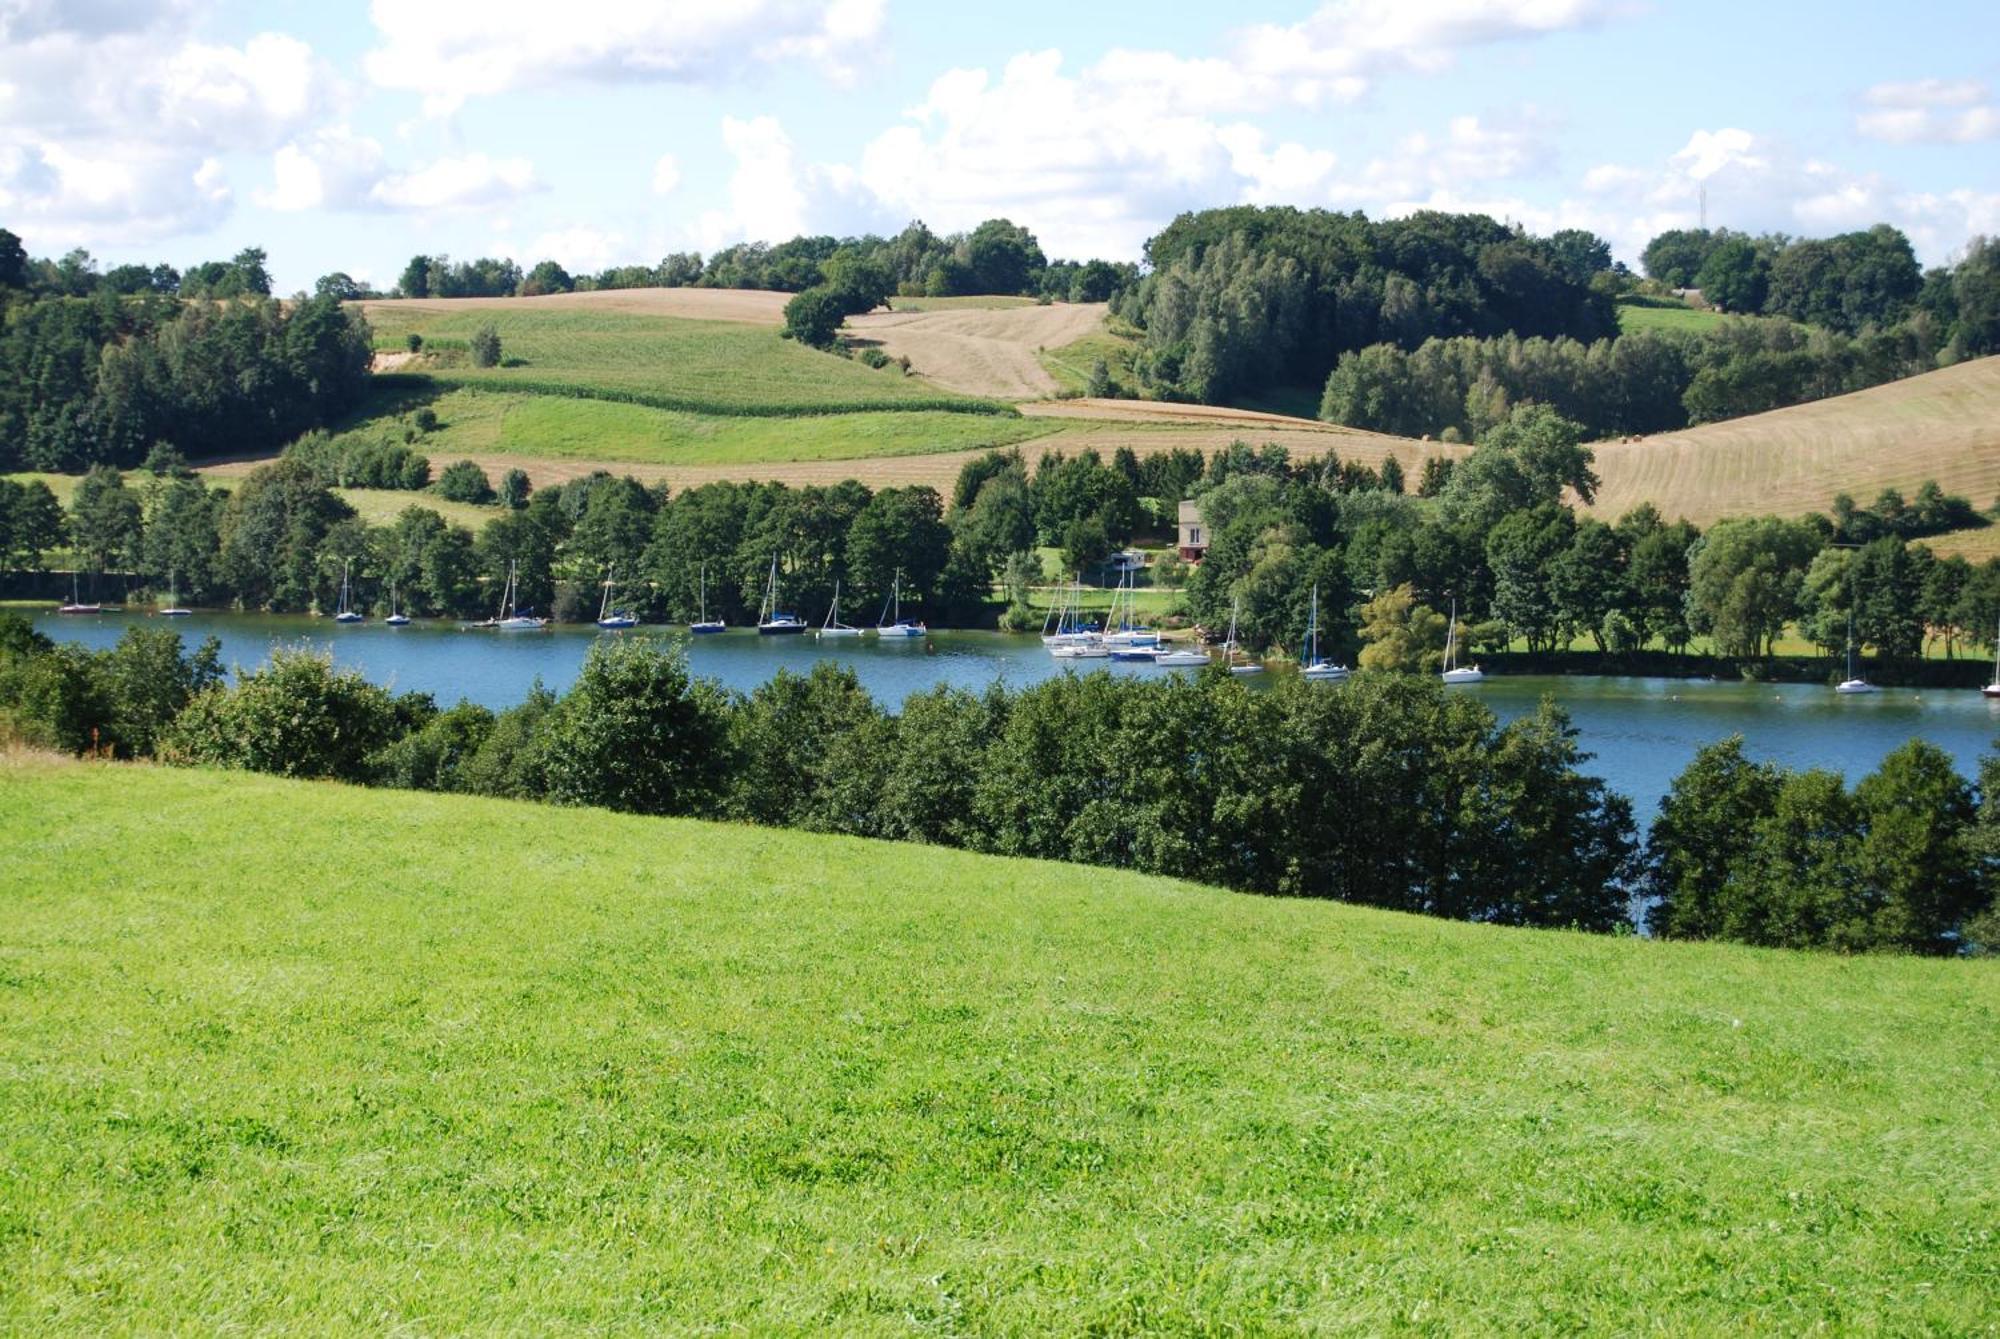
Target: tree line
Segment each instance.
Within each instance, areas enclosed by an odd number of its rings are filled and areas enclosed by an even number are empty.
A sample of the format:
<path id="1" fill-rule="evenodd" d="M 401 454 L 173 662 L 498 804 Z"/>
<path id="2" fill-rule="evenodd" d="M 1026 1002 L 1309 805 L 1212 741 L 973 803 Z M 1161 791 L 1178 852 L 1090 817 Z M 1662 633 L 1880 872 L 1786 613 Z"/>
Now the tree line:
<path id="1" fill-rule="evenodd" d="M 1974 787 L 1935 748 L 1913 741 L 1850 792 L 1828 773 L 1791 774 L 1743 759 L 1739 740 L 1705 749 L 1678 779 L 1643 847 L 1627 801 L 1584 773 L 1574 731 L 1553 703 L 1504 726 L 1475 698 L 1446 692 L 1431 676 L 1366 673 L 1333 690 L 1290 677 L 1258 692 L 1216 670 L 1188 680 L 1062 675 L 1029 688 L 929 689 L 887 712 L 846 668 L 823 662 L 806 676 L 784 671 L 746 695 L 691 676 L 679 648 L 641 637 L 599 641 L 566 694 L 541 689 L 505 712 L 387 691 L 309 651 L 278 651 L 266 665 L 223 683 L 213 641 L 188 656 L 172 631 L 133 629 L 109 652 L 49 644 L 16 616 L 0 615 L 0 733 L 52 748 L 364 783 L 782 826 L 1146 871 L 1255 892 L 1322 898 L 1477 922 L 1609 932 L 1630 928 L 1638 906 L 1661 935 L 1819 948 L 1949 954 L 1996 944 L 1994 898 L 2000 854 L 2000 757 L 1988 759 Z"/>
<path id="2" fill-rule="evenodd" d="M 126 292 L 105 280 L 81 294 L 73 283 L 50 287 L 45 265 L 7 264 L 5 254 L 19 251 L 18 238 L 0 247 L 0 470 L 80 471 L 94 465 L 134 466 L 161 446 L 188 456 L 272 449 L 335 419 L 361 401 L 371 355 L 369 331 L 361 316 L 329 298 L 303 298 L 282 304 L 241 275 L 193 294 L 184 280 L 177 291 Z M 253 265 L 261 276 L 262 252 Z"/>

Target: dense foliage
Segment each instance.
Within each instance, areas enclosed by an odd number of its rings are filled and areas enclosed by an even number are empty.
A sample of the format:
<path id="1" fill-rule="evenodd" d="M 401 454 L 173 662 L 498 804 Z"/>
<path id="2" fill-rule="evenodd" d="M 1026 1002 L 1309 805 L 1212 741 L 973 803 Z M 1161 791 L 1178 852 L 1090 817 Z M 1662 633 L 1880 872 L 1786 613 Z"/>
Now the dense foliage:
<path id="1" fill-rule="evenodd" d="M 1412 350 L 1432 337 L 1516 335 L 1596 340 L 1617 332 L 1610 292 L 1594 280 L 1611 266 L 1608 247 L 1581 232 L 1536 239 L 1485 216 L 1421 212 L 1407 218 L 1374 222 L 1357 213 L 1241 206 L 1182 215 L 1146 245 L 1151 272 L 1119 296 L 1114 309 L 1145 335 L 1133 367 L 1143 384 L 1168 397 L 1216 402 L 1271 386 L 1320 385 L 1342 354 L 1382 342 Z"/>
<path id="2" fill-rule="evenodd" d="M 212 281 L 128 290 L 82 260 L 68 274 L 59 266 L 30 271 L 44 279 L 27 287 L 0 286 L 0 469 L 79 470 L 95 464 L 135 465 L 162 442 L 189 456 L 274 449 L 358 404 L 371 356 L 365 320 L 324 295 L 283 304 L 269 298 L 258 251 L 252 275 L 226 265 Z"/>

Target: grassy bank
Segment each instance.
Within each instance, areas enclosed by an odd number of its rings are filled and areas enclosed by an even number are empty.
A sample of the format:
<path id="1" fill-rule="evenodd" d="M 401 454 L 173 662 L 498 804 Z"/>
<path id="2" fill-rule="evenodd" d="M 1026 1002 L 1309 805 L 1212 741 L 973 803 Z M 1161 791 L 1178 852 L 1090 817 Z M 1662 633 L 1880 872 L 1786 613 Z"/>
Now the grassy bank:
<path id="1" fill-rule="evenodd" d="M 210 774 L 13 760 L 0 761 L 0 1054 L 10 1091 L 0 1135 L 0 1325 L 11 1331 L 207 1329 L 986 1331 L 1179 1329 L 1976 1330 L 2000 1309 L 2000 1172 L 1987 1154 L 2000 1122 L 2000 974 L 1990 964 L 1838 959 L 1480 928 L 1219 893 L 1162 879 L 804 835 Z"/>

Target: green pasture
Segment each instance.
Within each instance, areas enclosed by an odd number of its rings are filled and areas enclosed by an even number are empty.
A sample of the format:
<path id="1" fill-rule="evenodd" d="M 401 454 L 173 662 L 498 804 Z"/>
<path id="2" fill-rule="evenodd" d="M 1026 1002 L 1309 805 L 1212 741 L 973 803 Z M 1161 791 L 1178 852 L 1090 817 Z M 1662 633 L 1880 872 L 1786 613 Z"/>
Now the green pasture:
<path id="1" fill-rule="evenodd" d="M 0 757 L 0 1045 L 0 1327 L 14 1333 L 250 1332 L 1267 1333 L 1279 1331 L 1605 1333 L 1980 1332 L 2000 1313 L 1999 970 L 1991 963 L 1821 956 L 1490 928 L 1216 891 L 1160 878 L 806 834 L 214 773 L 36 760 Z"/>

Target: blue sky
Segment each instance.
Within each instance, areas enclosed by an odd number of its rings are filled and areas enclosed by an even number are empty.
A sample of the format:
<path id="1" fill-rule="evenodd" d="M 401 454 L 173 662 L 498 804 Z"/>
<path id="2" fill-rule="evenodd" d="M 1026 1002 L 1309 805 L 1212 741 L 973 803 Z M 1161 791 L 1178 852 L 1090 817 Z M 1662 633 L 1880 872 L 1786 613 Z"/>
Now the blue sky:
<path id="1" fill-rule="evenodd" d="M 894 229 L 915 216 L 946 232 L 1001 213 L 1034 229 L 1051 255 L 1136 258 L 1144 239 L 1182 209 L 1252 200 L 1395 214 L 1426 206 L 1481 209 L 1531 227 L 1592 227 L 1628 260 L 1660 228 L 1693 223 L 1704 185 L 1712 224 L 1817 235 L 1886 220 L 1906 229 L 1926 262 L 1946 261 L 1972 234 L 2000 232 L 2000 8 L 1967 0 L 1911 5 L 1694 0 L 1363 0 L 1212 7 L 1022 2 L 988 8 L 861 0 L 632 5 L 596 0 L 382 0 L 374 5 L 133 0 L 0 0 L 0 219 L 41 255 L 83 244 L 105 262 L 164 259 L 181 265 L 262 244 L 285 291 L 336 268 L 388 285 L 411 253 L 503 254 L 591 269 L 749 238 Z"/>

